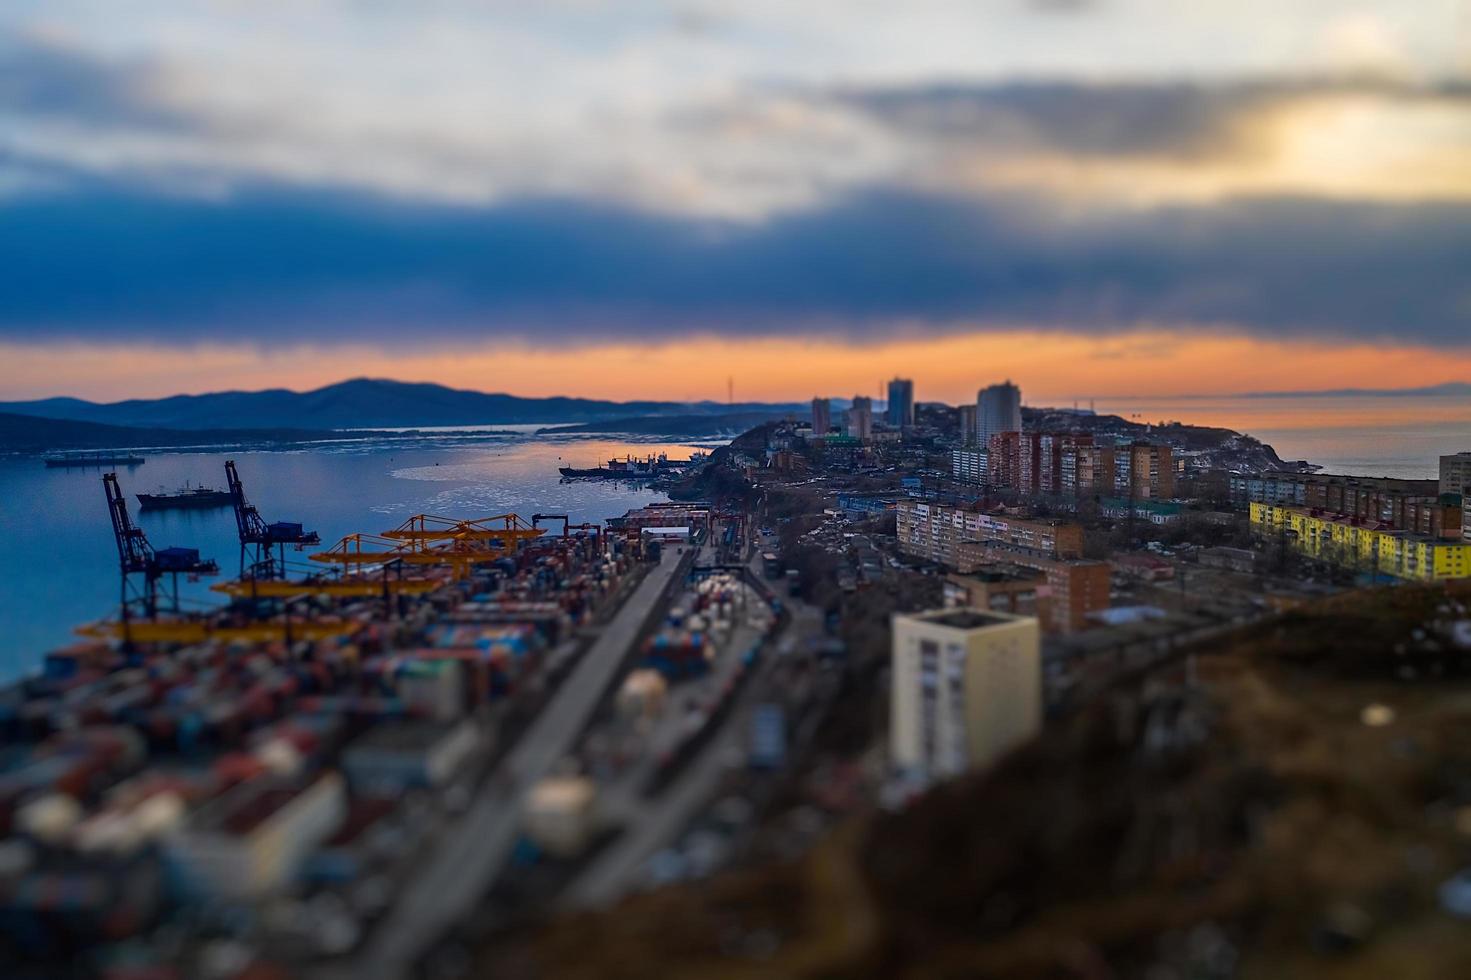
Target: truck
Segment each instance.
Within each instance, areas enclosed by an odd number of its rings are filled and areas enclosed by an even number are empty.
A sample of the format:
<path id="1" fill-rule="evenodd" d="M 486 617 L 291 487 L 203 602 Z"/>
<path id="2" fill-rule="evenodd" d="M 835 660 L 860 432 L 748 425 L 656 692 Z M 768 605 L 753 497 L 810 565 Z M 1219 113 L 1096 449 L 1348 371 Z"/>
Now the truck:
<path id="1" fill-rule="evenodd" d="M 782 573 L 782 567 L 780 559 L 777 554 L 770 552 L 766 552 L 762 554 L 763 569 L 763 573 L 766 578 L 771 579 L 776 579 L 780 577 Z"/>

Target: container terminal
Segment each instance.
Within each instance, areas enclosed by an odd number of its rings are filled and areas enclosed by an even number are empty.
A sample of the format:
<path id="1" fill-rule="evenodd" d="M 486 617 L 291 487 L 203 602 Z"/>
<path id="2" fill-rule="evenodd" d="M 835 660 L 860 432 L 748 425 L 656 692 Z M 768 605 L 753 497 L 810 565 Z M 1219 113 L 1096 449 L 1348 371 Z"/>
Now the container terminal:
<path id="1" fill-rule="evenodd" d="M 745 745 L 750 679 L 761 667 L 762 650 L 789 614 L 745 558 L 744 519 L 697 502 L 653 504 L 601 524 L 577 524 L 564 514 L 445 517 L 427 514 L 328 544 L 297 522 L 267 520 L 252 506 L 233 460 L 225 471 L 241 544 L 237 563 L 224 575 L 219 561 L 186 546 L 155 547 L 132 519 L 116 473 L 101 480 L 119 557 L 118 614 L 78 628 L 78 641 L 47 654 L 39 671 L 0 691 L 0 958 L 19 965 L 69 962 L 95 975 L 244 976 L 266 962 L 292 975 L 402 976 L 431 943 L 526 873 L 528 853 L 543 854 L 570 877 L 562 883 L 569 902 L 605 901 L 647 877 L 650 858 L 709 801 L 700 754 Z M 212 577 L 223 606 L 191 612 L 179 596 L 178 578 Z"/>

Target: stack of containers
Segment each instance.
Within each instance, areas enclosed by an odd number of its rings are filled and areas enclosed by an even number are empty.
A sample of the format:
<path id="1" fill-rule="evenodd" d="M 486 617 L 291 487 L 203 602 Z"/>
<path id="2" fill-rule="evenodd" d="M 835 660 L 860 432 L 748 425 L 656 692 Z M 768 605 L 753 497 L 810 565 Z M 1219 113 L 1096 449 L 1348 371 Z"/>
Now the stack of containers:
<path id="1" fill-rule="evenodd" d="M 518 681 L 538 667 L 547 642 L 538 630 L 526 624 L 442 623 L 425 634 L 431 649 L 418 651 L 415 656 L 426 659 L 455 659 L 477 666 L 483 676 L 472 678 L 470 686 L 477 700 L 498 698 L 510 694 Z"/>
<path id="2" fill-rule="evenodd" d="M 697 617 L 692 617 L 685 627 L 668 626 L 661 629 L 644 643 L 642 666 L 659 671 L 669 682 L 700 675 L 708 669 L 712 654 L 703 631 L 695 628 L 700 624 Z"/>

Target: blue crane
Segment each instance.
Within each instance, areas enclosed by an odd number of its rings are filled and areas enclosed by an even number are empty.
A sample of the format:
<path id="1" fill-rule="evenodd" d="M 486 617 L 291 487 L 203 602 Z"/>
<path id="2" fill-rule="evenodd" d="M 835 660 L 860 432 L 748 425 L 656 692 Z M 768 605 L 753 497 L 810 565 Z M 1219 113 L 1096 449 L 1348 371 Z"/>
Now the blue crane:
<path id="1" fill-rule="evenodd" d="M 285 544 L 314 545 L 321 543 L 316 531 L 305 531 L 301 523 L 283 522 L 267 523 L 260 515 L 256 507 L 247 502 L 234 460 L 226 460 L 225 467 L 229 489 L 236 519 L 240 545 L 241 578 L 276 579 L 285 577 Z M 252 560 L 247 567 L 247 552 L 252 553 Z"/>
<path id="2" fill-rule="evenodd" d="M 149 543 L 143 530 L 131 521 L 125 496 L 120 488 L 116 473 L 111 471 L 102 477 L 120 561 L 121 583 L 120 603 L 122 620 L 126 624 L 137 606 L 149 620 L 156 619 L 159 609 L 160 581 L 169 575 L 171 589 L 162 593 L 173 613 L 178 611 L 178 574 L 193 576 L 218 573 L 218 565 L 211 559 L 201 559 L 198 549 L 173 547 L 156 550 Z M 142 578 L 141 587 L 135 584 L 135 576 Z"/>

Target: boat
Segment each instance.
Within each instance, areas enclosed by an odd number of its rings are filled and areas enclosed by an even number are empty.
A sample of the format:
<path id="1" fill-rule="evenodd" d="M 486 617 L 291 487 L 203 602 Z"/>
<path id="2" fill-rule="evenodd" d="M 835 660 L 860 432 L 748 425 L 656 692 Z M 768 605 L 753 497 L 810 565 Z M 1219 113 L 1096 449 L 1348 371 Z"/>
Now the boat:
<path id="1" fill-rule="evenodd" d="M 202 509 L 229 506 L 233 500 L 232 495 L 229 491 L 203 487 L 191 487 L 186 485 L 173 493 L 162 492 L 155 494 L 136 494 L 142 509 Z"/>
<path id="2" fill-rule="evenodd" d="M 45 465 L 49 468 L 79 467 L 130 466 L 140 465 L 146 462 L 145 458 L 138 456 L 95 453 L 89 454 L 79 453 L 45 458 Z"/>
<path id="3" fill-rule="evenodd" d="M 653 479 L 660 476 L 676 474 L 703 460 L 704 454 L 696 454 L 687 460 L 670 460 L 666 454 L 637 459 L 630 455 L 621 459 L 612 459 L 604 466 L 589 468 L 560 467 L 559 471 L 564 479 Z"/>

